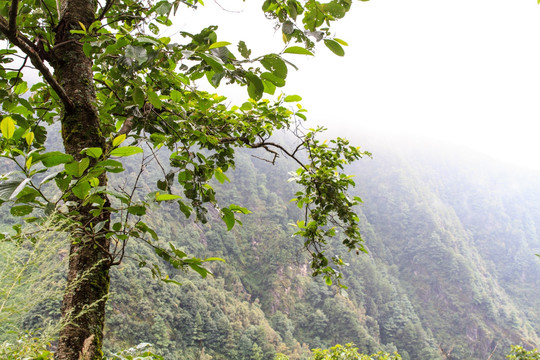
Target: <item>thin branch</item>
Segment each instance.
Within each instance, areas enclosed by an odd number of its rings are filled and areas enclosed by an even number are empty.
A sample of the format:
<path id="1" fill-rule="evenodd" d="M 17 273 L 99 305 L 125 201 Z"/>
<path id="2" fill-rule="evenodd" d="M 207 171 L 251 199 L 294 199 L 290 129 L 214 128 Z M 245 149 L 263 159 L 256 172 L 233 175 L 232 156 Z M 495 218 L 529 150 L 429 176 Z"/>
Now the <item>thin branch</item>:
<path id="1" fill-rule="evenodd" d="M 42 60 L 39 55 L 38 50 L 32 42 L 22 34 L 14 28 L 15 32 L 12 34 L 10 26 L 4 17 L 0 16 L 0 32 L 4 34 L 12 44 L 16 46 L 29 57 L 35 68 L 40 71 L 45 80 L 59 96 L 65 108 L 70 110 L 74 108 L 74 105 L 70 98 L 62 86 L 58 82 Z M 10 23 L 14 20 L 10 17 Z"/>
<path id="2" fill-rule="evenodd" d="M 51 11 L 45 2 L 46 1 L 40 0 L 40 2 L 45 8 L 49 15 L 51 23 L 52 28 L 55 28 L 56 26 L 55 20 L 53 15 Z M 59 11 L 58 13 L 58 17 L 60 15 Z"/>
<path id="3" fill-rule="evenodd" d="M 214 3 L 217 5 L 224 11 L 232 13 L 241 13 L 244 11 L 242 10 L 230 10 L 226 8 L 218 2 L 219 1 L 214 0 Z"/>
<path id="4" fill-rule="evenodd" d="M 167 174 L 164 168 L 158 158 L 153 148 L 147 143 L 146 144 L 147 146 L 151 152 L 154 158 L 158 165 L 161 169 L 164 176 L 165 176 L 166 178 Z"/>
<path id="5" fill-rule="evenodd" d="M 95 79 L 93 80 L 103 85 L 111 91 L 120 103 L 122 103 L 124 102 L 119 96 L 114 89 L 111 88 L 106 82 L 99 79 Z"/>
<path id="6" fill-rule="evenodd" d="M 96 20 L 100 21 L 103 20 L 107 13 L 112 7 L 115 1 L 116 0 L 107 0 L 107 1 L 102 11 L 99 15 Z"/>
<path id="7" fill-rule="evenodd" d="M 297 162 L 300 166 L 306 170 L 308 170 L 304 164 L 295 156 L 295 154 L 297 150 L 296 149 L 294 153 L 291 153 L 288 151 L 282 146 L 278 144 L 271 142 L 262 141 L 259 143 L 251 144 L 247 145 L 252 148 L 258 148 L 262 147 L 271 152 L 273 152 L 268 149 L 268 147 L 273 147 L 278 149 L 284 153 L 289 157 Z"/>
<path id="8" fill-rule="evenodd" d="M 496 349 L 497 349 L 498 344 L 497 342 L 493 350 L 489 356 L 487 360 L 490 360 L 492 357 Z"/>
<path id="9" fill-rule="evenodd" d="M 21 80 L 20 76 L 23 69 L 26 65 L 28 58 L 28 56 L 26 56 L 21 67 L 18 69 L 17 74 L 15 79 L 16 79 L 12 87 L 10 88 L 12 88 Z"/>
<path id="10" fill-rule="evenodd" d="M 252 157 L 257 159 L 263 161 L 267 162 L 273 165 L 275 165 L 275 161 L 277 157 L 277 155 L 274 155 L 274 158 L 271 160 L 266 159 L 255 155 L 251 155 Z"/>

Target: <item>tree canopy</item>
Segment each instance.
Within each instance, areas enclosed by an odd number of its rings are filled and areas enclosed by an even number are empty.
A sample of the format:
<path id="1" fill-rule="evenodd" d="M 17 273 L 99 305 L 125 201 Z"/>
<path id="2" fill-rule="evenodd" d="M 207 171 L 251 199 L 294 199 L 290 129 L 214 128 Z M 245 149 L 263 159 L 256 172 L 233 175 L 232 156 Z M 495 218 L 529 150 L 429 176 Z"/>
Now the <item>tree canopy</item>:
<path id="1" fill-rule="evenodd" d="M 333 36 L 330 27 L 332 22 L 345 16 L 351 6 L 351 0 L 316 1 L 266 0 L 261 8 L 272 25 L 280 29 L 285 45 L 282 50 L 255 56 L 243 40 L 235 45 L 218 39 L 216 26 L 205 27 L 198 33 L 179 32 L 179 38 L 161 36 L 163 29 L 174 26 L 174 13 L 202 5 L 198 0 L 155 1 L 121 0 L 92 1 L 88 0 L 2 0 L 0 8 L 0 35 L 6 45 L 0 52 L 1 135 L 0 152 L 7 161 L 0 179 L 0 203 L 9 206 L 12 215 L 24 218 L 26 222 L 41 222 L 48 217 L 72 220 L 68 283 L 62 307 L 63 324 L 56 356 L 60 359 L 93 359 L 101 356 L 104 309 L 109 287 L 109 268 L 122 262 L 128 240 L 137 239 L 146 243 L 175 268 L 191 268 L 204 277 L 210 273 L 203 264 L 216 258 L 203 259 L 191 257 L 172 245 L 163 245 L 154 230 L 143 221 L 147 210 L 162 203 L 176 203 L 179 211 L 202 222 L 207 221 L 209 211 L 216 211 L 230 230 L 239 221 L 238 216 L 250 212 L 239 204 L 218 205 L 215 190 L 208 181 L 228 182 L 226 171 L 234 166 L 235 149 L 243 148 L 264 150 L 264 160 L 274 163 L 280 155 L 294 159 L 300 168 L 291 176 L 300 186 L 293 200 L 305 211 L 304 219 L 298 219 L 296 235 L 303 236 L 305 249 L 310 252 L 313 275 L 324 275 L 328 285 L 340 277 L 341 257 L 325 253 L 326 239 L 341 231 L 346 249 L 365 252 L 353 207 L 361 202 L 360 198 L 347 196 L 346 190 L 355 183 L 343 170 L 347 164 L 369 154 L 339 138 L 327 142 L 320 139 L 321 128 L 305 130 L 300 123 L 306 120 L 305 110 L 298 103 L 300 96 L 276 94 L 285 84 L 289 69 L 296 67 L 284 55 L 312 56 L 319 41 L 338 56 L 343 56 L 346 42 Z M 216 88 L 224 82 L 246 88 L 249 99 L 242 104 L 229 106 L 224 96 L 200 90 L 196 84 L 205 79 Z M 140 165 L 134 179 L 117 188 L 108 185 L 108 176 L 126 171 L 122 158 L 139 155 Z M 144 192 L 138 187 L 141 174 L 152 161 L 163 171 L 154 188 Z M 46 143 L 52 124 L 61 123 L 63 148 L 48 148 Z M 290 146 L 277 142 L 272 135 L 283 130 L 294 136 L 295 144 Z M 155 274 L 165 281 L 173 281 L 155 264 L 149 264 L 141 257 L 139 266 L 150 266 Z M 170 153 L 167 165 L 162 163 L 156 153 L 161 150 Z M 31 80 L 31 68 L 37 71 L 39 80 Z"/>

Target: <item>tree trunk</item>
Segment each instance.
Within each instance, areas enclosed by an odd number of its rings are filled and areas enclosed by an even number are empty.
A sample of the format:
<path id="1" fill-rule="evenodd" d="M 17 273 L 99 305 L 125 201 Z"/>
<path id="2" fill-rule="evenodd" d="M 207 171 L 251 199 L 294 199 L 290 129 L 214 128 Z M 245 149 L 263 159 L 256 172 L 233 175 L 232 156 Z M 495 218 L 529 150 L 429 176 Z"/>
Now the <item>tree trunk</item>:
<path id="1" fill-rule="evenodd" d="M 105 238 L 104 233 L 109 225 L 96 237 L 84 231 L 91 224 L 110 220 L 110 212 L 104 211 L 97 218 L 91 215 L 89 205 L 83 206 L 81 200 L 72 195 L 71 200 L 79 203 L 76 220 L 79 224 L 72 233 L 67 283 L 62 308 L 63 327 L 62 327 L 55 359 L 68 360 L 101 359 L 105 306 L 109 290 L 109 240 Z M 88 28 L 94 20 L 94 0 L 63 0 L 61 19 L 56 29 L 55 45 L 52 56 L 55 76 L 73 102 L 73 107 L 65 109 L 62 121 L 62 133 L 65 150 L 77 160 L 81 159 L 80 150 L 89 147 L 105 148 L 105 140 L 100 132 L 99 116 L 95 106 L 96 101 L 91 60 L 85 56 L 81 44 L 77 40 L 77 35 L 71 34 L 70 30 L 81 28 L 80 22 Z M 106 176 L 99 177 L 100 185 L 106 185 Z"/>

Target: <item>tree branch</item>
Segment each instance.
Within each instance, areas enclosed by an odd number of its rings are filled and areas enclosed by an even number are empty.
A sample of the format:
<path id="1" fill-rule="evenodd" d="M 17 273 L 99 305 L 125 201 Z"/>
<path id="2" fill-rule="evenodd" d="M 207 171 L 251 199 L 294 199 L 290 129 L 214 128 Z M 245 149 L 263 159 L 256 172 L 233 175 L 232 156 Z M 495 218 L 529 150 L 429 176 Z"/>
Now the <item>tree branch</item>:
<path id="1" fill-rule="evenodd" d="M 107 0 L 107 1 L 102 11 L 96 19 L 100 21 L 105 18 L 106 14 L 112 7 L 112 4 L 113 6 L 115 0 Z"/>
<path id="2" fill-rule="evenodd" d="M 9 23 L 4 17 L 0 16 L 0 32 L 4 34 L 12 44 L 19 48 L 24 53 L 28 56 L 36 69 L 40 71 L 45 80 L 58 95 L 66 109 L 73 109 L 74 105 L 70 98 L 61 85 L 56 80 L 39 55 L 38 50 L 33 43 L 16 29 L 16 26 L 12 27 L 11 24 L 17 20 L 11 16 L 14 7 L 13 3 L 10 11 L 10 19 Z M 18 4 L 18 0 L 13 0 L 14 4 Z"/>
<path id="3" fill-rule="evenodd" d="M 122 125 L 122 126 L 116 135 L 117 136 L 125 134 L 126 136 L 132 129 L 133 125 L 133 121 L 134 117 L 132 116 L 130 116 L 126 118 L 126 119 Z"/>
<path id="4" fill-rule="evenodd" d="M 305 141 L 299 144 L 292 153 L 287 150 L 281 145 L 276 143 L 263 140 L 257 143 L 250 143 L 248 137 L 239 136 L 241 137 L 228 137 L 220 139 L 220 143 L 232 143 L 238 141 L 240 141 L 250 148 L 263 148 L 274 155 L 274 159 L 270 162 L 273 164 L 278 155 L 275 151 L 270 149 L 269 147 L 273 147 L 278 149 L 284 153 L 290 158 L 297 162 L 301 167 L 307 170 L 305 164 L 300 161 L 296 156 L 296 153 L 300 150 L 301 146 L 305 144 Z"/>
<path id="5" fill-rule="evenodd" d="M 16 36 L 17 32 L 16 19 L 17 21 L 18 5 L 19 1 L 17 0 L 12 0 L 12 1 L 9 13 L 9 32 L 12 36 Z"/>

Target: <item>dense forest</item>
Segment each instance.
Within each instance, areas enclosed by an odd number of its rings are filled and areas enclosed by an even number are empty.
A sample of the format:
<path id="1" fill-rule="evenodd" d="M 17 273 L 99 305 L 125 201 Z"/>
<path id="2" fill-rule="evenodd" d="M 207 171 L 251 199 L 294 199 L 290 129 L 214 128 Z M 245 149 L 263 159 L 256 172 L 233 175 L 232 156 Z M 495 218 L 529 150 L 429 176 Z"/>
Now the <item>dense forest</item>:
<path id="1" fill-rule="evenodd" d="M 342 254 L 347 265 L 342 276 L 347 289 L 327 285 L 322 278 L 312 278 L 302 240 L 291 236 L 294 222 L 303 216 L 290 200 L 295 194 L 295 185 L 286 181 L 296 164 L 280 160 L 275 166 L 243 152 L 237 156 L 235 170 L 227 173 L 231 183 L 218 184 L 221 204 L 238 204 L 253 212 L 240 218 L 243 224 L 228 232 L 217 212 L 209 211 L 209 223 L 196 222 L 179 213 L 177 206 L 162 204 L 160 210 L 147 216 L 145 222 L 159 230 L 160 242 L 172 244 L 186 253 L 203 258 L 218 257 L 226 261 L 214 261 L 208 266 L 215 275 L 203 279 L 196 272 L 183 272 L 161 263 L 160 271 L 172 281 L 158 281 L 150 264 L 160 262 L 150 247 L 131 241 L 126 259 L 112 271 L 111 295 L 107 305 L 105 348 L 112 353 L 147 342 L 166 359 L 273 359 L 280 353 L 291 359 L 309 359 L 313 348 L 328 348 L 337 344 L 354 343 L 362 353 L 399 352 L 403 359 L 502 360 L 515 343 L 531 349 L 540 346 L 540 259 L 534 255 L 540 252 L 540 174 L 499 163 L 489 158 L 460 149 L 443 148 L 427 142 L 383 138 L 373 135 L 354 139 L 375 155 L 356 163 L 349 171 L 355 175 L 355 192 L 365 203 L 357 209 L 368 254 Z M 23 245 L 0 243 L 0 296 L 0 341 L 13 341 L 27 330 L 33 336 L 53 334 L 59 312 L 63 279 L 59 269 L 67 251 L 56 236 L 45 237 L 42 242 Z M 113 179 L 119 186 L 139 174 L 136 160 L 125 165 L 128 178 Z M 146 185 L 159 178 L 157 170 L 149 167 L 141 174 Z M 2 231 L 8 231 L 14 223 L 3 208 Z M 343 252 L 338 235 L 328 251 Z"/>

